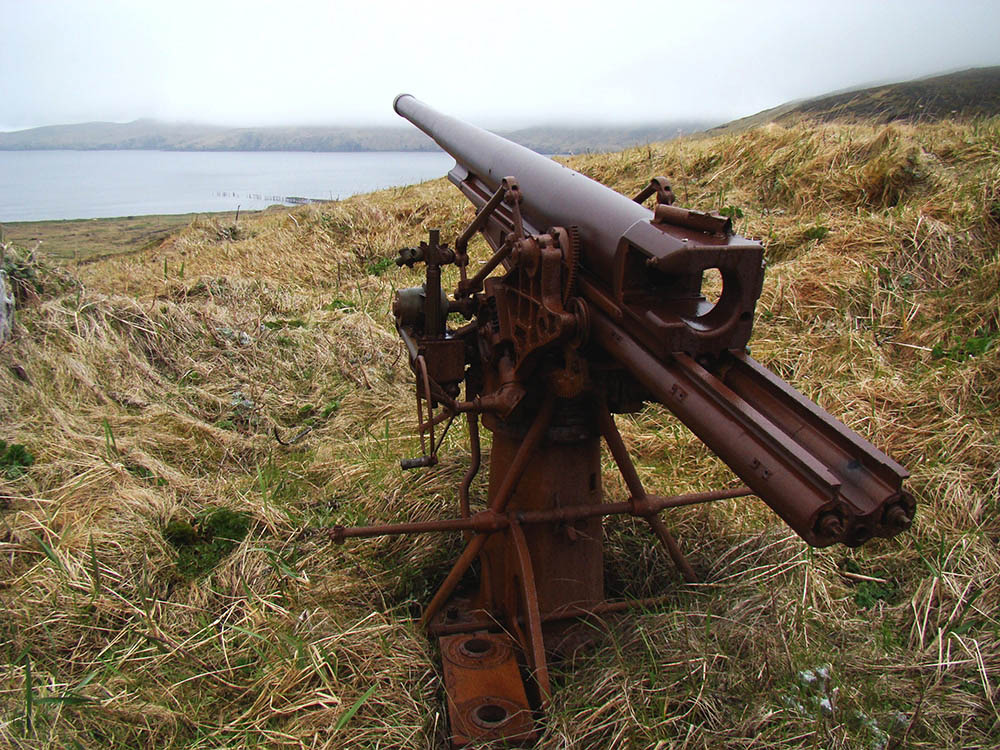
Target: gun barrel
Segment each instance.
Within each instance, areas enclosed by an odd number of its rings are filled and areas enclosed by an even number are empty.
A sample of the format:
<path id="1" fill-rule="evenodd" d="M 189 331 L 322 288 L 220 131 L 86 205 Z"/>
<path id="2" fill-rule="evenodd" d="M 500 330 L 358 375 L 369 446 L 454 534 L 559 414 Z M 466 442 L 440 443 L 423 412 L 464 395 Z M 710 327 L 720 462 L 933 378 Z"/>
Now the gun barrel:
<path id="1" fill-rule="evenodd" d="M 540 230 L 550 226 L 579 226 L 586 247 L 616 248 L 619 240 L 636 222 L 653 220 L 653 211 L 551 159 L 487 131 L 437 111 L 409 94 L 400 94 L 393 103 L 395 111 L 431 137 L 463 167 L 477 176 L 490 191 L 495 191 L 504 177 L 515 176 L 528 207 L 525 211 Z"/>

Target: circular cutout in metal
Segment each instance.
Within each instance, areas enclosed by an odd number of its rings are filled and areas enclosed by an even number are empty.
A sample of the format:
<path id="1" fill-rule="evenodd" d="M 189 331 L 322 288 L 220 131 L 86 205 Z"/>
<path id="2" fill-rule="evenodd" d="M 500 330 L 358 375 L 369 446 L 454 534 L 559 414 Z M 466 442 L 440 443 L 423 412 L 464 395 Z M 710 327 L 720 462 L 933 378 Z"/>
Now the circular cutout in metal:
<path id="1" fill-rule="evenodd" d="M 461 720 L 469 729 L 476 728 L 480 734 L 479 739 L 485 739 L 506 736 L 529 729 L 531 722 L 531 712 L 527 705 L 521 705 L 504 697 L 493 695 L 486 695 L 469 700 L 457 707 Z"/>
<path id="2" fill-rule="evenodd" d="M 478 707 L 473 713 L 473 719 L 476 724 L 484 728 L 489 729 L 496 728 L 506 722 L 510 715 L 507 709 L 497 703 L 489 702 Z"/>
<path id="3" fill-rule="evenodd" d="M 511 647 L 496 635 L 485 633 L 467 635 L 449 640 L 442 650 L 442 655 L 455 664 L 464 668 L 481 669 L 492 668 L 511 657 Z"/>
<path id="4" fill-rule="evenodd" d="M 491 653 L 495 647 L 492 641 L 483 638 L 475 637 L 471 637 L 461 642 L 458 649 L 465 655 L 471 658 L 479 659 L 487 657 Z"/>

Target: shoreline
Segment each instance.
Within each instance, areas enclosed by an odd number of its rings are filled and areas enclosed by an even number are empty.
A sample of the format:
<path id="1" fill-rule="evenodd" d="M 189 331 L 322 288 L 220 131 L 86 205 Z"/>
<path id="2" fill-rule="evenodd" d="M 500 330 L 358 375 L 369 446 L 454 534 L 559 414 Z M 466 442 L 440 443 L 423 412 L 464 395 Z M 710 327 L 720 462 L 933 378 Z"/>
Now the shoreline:
<path id="1" fill-rule="evenodd" d="M 109 256 L 142 250 L 161 241 L 199 217 L 216 219 L 222 222 L 235 221 L 236 211 L 196 212 L 177 214 L 156 214 L 80 219 L 54 219 L 34 221 L 0 222 L 0 241 L 30 248 L 37 247 L 55 260 L 61 262 L 73 262 L 90 261 Z M 278 208 L 269 207 L 263 209 L 239 210 L 240 216 L 257 215 Z"/>

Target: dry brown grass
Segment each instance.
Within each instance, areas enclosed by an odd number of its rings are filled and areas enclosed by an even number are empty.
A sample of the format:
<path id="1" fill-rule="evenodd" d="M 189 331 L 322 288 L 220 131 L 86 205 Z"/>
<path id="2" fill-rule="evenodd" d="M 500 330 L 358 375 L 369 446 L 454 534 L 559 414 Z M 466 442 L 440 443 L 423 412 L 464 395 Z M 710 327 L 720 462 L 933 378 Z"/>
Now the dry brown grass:
<path id="1" fill-rule="evenodd" d="M 15 747 L 443 747 L 443 698 L 434 648 L 410 621 L 456 553 L 461 540 L 429 536 L 331 546 L 314 530 L 334 524 L 451 516 L 467 452 L 458 434 L 439 468 L 401 474 L 397 458 L 413 454 L 410 379 L 387 313 L 393 287 L 416 283 L 416 273 L 378 265 L 433 226 L 451 238 L 470 213 L 453 187 L 442 181 L 254 218 L 237 229 L 201 219 L 156 248 L 74 269 L 84 287 L 46 292 L 21 310 L 19 336 L 0 351 L 0 439 L 26 444 L 37 460 L 23 478 L 0 477 L 0 640 L 0 744 Z M 573 160 L 573 166 L 630 195 L 653 174 L 669 173 L 682 203 L 699 208 L 736 207 L 741 230 L 766 242 L 771 263 L 751 347 L 755 356 L 911 468 L 920 511 L 912 533 L 855 550 L 809 550 L 759 502 L 739 501 L 676 512 L 668 518 L 707 583 L 682 587 L 647 534 L 628 518 L 609 522 L 607 580 L 611 595 L 671 595 L 668 607 L 610 619 L 596 649 L 556 670 L 557 694 L 540 747 L 992 747 L 1000 733 L 1000 506 L 1000 209 L 1000 120 L 915 126 L 773 126 L 708 141 L 670 143 Z M 666 493 L 718 486 L 732 480 L 727 470 L 661 408 L 619 420 L 650 488 Z M 248 536 L 204 578 L 185 580 L 163 527 L 223 506 L 251 518 Z M 622 485 L 607 462 L 605 487 L 618 498 Z M 272 430 L 289 437 L 312 429 L 290 448 L 277 445 Z"/>

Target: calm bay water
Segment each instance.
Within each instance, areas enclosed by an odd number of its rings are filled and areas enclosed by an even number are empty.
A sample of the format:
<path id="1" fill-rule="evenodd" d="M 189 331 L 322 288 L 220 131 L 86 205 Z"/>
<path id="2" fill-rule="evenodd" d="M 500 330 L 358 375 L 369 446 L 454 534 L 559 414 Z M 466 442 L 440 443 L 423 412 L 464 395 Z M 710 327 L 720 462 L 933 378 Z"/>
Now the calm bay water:
<path id="1" fill-rule="evenodd" d="M 0 221 L 24 221 L 201 212 L 260 209 L 289 197 L 333 199 L 392 186 L 410 184 L 445 175 L 455 161 L 442 152 L 369 152 L 347 153 L 268 152 L 65 151 L 0 151 Z"/>

